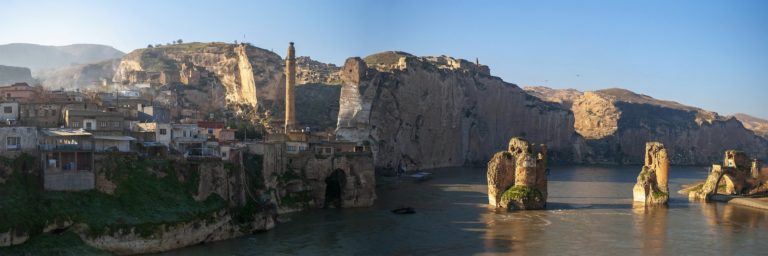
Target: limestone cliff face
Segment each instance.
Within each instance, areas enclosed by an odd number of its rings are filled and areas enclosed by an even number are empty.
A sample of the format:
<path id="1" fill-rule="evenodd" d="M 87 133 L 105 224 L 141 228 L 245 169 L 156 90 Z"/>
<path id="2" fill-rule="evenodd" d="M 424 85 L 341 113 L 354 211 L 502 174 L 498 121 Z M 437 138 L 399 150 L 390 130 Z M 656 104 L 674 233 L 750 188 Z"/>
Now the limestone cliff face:
<path id="1" fill-rule="evenodd" d="M 746 128 L 753 131 L 759 136 L 766 138 L 768 138 L 768 120 L 763 119 L 747 115 L 747 114 L 738 113 L 733 116 L 738 119 L 744 126 Z"/>
<path id="2" fill-rule="evenodd" d="M 278 54 L 246 44 L 204 43 L 188 43 L 135 50 L 124 57 L 115 72 L 113 81 L 136 83 L 147 81 L 157 81 L 163 84 L 171 84 L 176 83 L 193 85 L 197 82 L 211 80 L 205 78 L 212 78 L 214 84 L 225 87 L 227 104 L 244 104 L 254 107 L 259 104 L 269 107 L 273 104 L 279 103 L 283 96 L 280 89 L 284 82 L 282 59 Z M 153 75 L 157 75 L 161 79 L 153 80 Z"/>
<path id="3" fill-rule="evenodd" d="M 694 165 L 709 164 L 719 159 L 722 151 L 731 148 L 737 148 L 763 159 L 768 158 L 768 140 L 757 136 L 734 118 L 720 116 L 716 113 L 680 104 L 675 102 L 659 100 L 622 89 L 611 89 L 575 94 L 571 92 L 566 95 L 556 90 L 544 90 L 539 87 L 529 87 L 528 90 L 545 100 L 559 103 L 564 106 L 570 106 L 575 118 L 574 128 L 584 139 L 586 146 L 583 152 L 583 162 L 588 163 L 641 164 L 643 159 L 645 141 L 658 141 L 666 144 L 671 164 Z"/>
<path id="4" fill-rule="evenodd" d="M 554 160 L 571 161 L 579 150 L 574 145 L 573 114 L 556 104 L 545 102 L 526 93 L 518 87 L 489 75 L 488 67 L 448 57 L 417 57 L 397 51 L 368 56 L 365 61 L 359 58 L 351 58 L 346 61 L 341 73 L 342 85 L 337 130 L 337 136 L 341 139 L 370 144 L 374 153 L 376 167 L 383 167 L 390 163 L 394 166 L 403 159 L 409 167 L 428 168 L 484 163 L 497 151 L 505 147 L 508 138 L 518 136 L 549 145 Z"/>
<path id="5" fill-rule="evenodd" d="M 0 65 L 0 86 L 8 85 L 19 82 L 25 82 L 29 84 L 32 84 L 34 80 L 31 75 L 31 72 L 29 68 L 8 66 Z"/>

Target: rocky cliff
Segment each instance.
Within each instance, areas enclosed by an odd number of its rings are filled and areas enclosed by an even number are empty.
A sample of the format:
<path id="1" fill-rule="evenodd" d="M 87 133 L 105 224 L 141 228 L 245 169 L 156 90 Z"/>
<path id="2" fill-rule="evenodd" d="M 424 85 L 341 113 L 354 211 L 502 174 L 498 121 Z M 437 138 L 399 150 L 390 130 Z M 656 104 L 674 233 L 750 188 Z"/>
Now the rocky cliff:
<path id="1" fill-rule="evenodd" d="M 722 151 L 731 148 L 737 148 L 763 159 L 768 158 L 768 141 L 756 135 L 734 118 L 721 116 L 714 112 L 684 105 L 674 102 L 655 99 L 646 95 L 640 95 L 624 89 L 608 89 L 591 92 L 565 91 L 539 87 L 528 87 L 528 91 L 544 100 L 559 104 L 572 110 L 575 118 L 574 129 L 584 138 L 586 145 L 583 157 L 584 163 L 642 164 L 645 141 L 658 141 L 666 144 L 671 164 L 694 165 L 709 164 L 719 159 Z"/>
<path id="2" fill-rule="evenodd" d="M 297 69 L 297 75 L 296 84 L 310 84 L 314 83 L 331 84 L 340 84 L 340 68 L 333 64 L 325 63 L 313 60 L 309 57 L 306 56 L 296 57 Z"/>
<path id="3" fill-rule="evenodd" d="M 115 73 L 113 80 L 117 82 L 134 83 L 141 83 L 146 82 L 164 84 L 181 84 L 197 86 L 220 86 L 224 88 L 226 93 L 225 98 L 228 104 L 256 107 L 257 103 L 268 108 L 275 104 L 282 105 L 284 77 L 281 57 L 273 52 L 245 44 L 207 43 L 187 43 L 148 48 L 136 50 L 124 56 Z"/>
<path id="4" fill-rule="evenodd" d="M 563 161 L 571 161 L 580 149 L 574 146 L 575 134 L 573 127 L 574 118 L 571 112 L 557 104 L 545 102 L 528 94 L 520 88 L 490 75 L 489 67 L 445 56 L 435 57 L 417 57 L 401 52 L 386 52 L 362 58 L 351 58 L 346 61 L 341 74 L 342 83 L 337 130 L 337 136 L 344 139 L 371 145 L 377 167 L 394 166 L 401 160 L 407 162 L 409 167 L 426 168 L 485 163 L 493 153 L 505 147 L 508 138 L 518 136 L 549 145 L 552 159 Z"/>
<path id="5" fill-rule="evenodd" d="M 768 120 L 763 119 L 751 116 L 746 114 L 739 113 L 734 115 L 734 117 L 741 121 L 745 128 L 752 130 L 756 134 L 761 137 L 768 138 Z"/>
<path id="6" fill-rule="evenodd" d="M 6 66 L 0 65 L 0 86 L 8 85 L 19 82 L 25 82 L 29 84 L 33 84 L 34 80 L 31 75 L 31 72 L 29 68 L 20 67 Z"/>

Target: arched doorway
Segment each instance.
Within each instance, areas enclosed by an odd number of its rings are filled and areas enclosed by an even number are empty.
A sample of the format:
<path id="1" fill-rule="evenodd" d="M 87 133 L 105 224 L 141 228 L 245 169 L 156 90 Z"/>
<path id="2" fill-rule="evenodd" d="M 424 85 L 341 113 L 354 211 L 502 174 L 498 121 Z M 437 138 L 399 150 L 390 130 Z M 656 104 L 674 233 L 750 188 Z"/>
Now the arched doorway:
<path id="1" fill-rule="evenodd" d="M 325 180 L 326 185 L 325 200 L 325 208 L 331 207 L 342 208 L 342 195 L 344 186 L 346 181 L 344 171 L 340 169 L 335 169 Z"/>

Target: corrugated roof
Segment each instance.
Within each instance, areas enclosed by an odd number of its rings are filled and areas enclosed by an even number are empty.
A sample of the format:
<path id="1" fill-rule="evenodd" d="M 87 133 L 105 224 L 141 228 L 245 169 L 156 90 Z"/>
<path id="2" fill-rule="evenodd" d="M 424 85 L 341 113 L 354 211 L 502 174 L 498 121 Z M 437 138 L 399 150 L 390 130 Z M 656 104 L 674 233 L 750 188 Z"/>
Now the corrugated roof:
<path id="1" fill-rule="evenodd" d="M 94 139 L 107 140 L 126 141 L 131 141 L 136 140 L 135 138 L 128 136 L 93 136 Z"/>
<path id="2" fill-rule="evenodd" d="M 81 128 L 80 129 L 64 128 L 54 128 L 50 129 L 43 129 L 42 131 L 45 136 L 91 136 L 92 134 L 88 132 Z"/>

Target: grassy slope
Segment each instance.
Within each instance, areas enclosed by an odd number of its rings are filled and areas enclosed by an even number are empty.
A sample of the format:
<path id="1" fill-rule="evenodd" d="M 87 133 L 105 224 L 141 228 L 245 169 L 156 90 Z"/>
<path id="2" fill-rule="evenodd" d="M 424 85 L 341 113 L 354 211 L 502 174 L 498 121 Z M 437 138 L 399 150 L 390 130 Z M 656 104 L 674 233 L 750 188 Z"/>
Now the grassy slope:
<path id="1" fill-rule="evenodd" d="M 191 172 L 184 182 L 180 182 L 177 173 L 184 173 L 173 169 L 173 165 L 166 161 L 155 162 L 142 160 L 115 158 L 107 175 L 119 186 L 113 196 L 95 191 L 69 192 L 58 192 L 42 191 L 39 175 L 15 172 L 8 177 L 6 182 L 0 186 L 0 231 L 6 231 L 12 228 L 29 232 L 34 236 L 39 235 L 45 224 L 55 221 L 71 220 L 77 223 L 84 223 L 89 226 L 93 235 L 102 234 L 108 229 L 113 230 L 135 226 L 139 233 L 145 235 L 151 234 L 158 225 L 188 221 L 207 216 L 214 212 L 226 207 L 226 202 L 215 193 L 203 202 L 197 202 L 191 197 L 197 188 L 197 172 Z M 165 177 L 159 178 L 156 173 L 166 173 Z M 39 239 L 50 239 L 47 233 Z M 6 250 L 0 247 L 0 256 Z M 38 238 L 34 238 L 29 243 L 35 242 Z M 155 170 L 154 174 L 148 170 Z"/>

